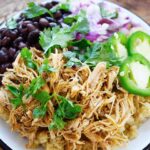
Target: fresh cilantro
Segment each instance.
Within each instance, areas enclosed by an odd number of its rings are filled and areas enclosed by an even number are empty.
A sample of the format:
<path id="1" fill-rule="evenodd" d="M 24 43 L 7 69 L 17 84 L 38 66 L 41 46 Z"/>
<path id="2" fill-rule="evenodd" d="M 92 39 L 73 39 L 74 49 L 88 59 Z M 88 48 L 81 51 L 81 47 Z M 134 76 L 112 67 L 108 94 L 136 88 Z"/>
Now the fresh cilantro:
<path id="1" fill-rule="evenodd" d="M 37 93 L 32 96 L 41 103 L 41 106 L 37 108 L 36 107 L 33 111 L 33 114 L 34 118 L 44 117 L 47 111 L 47 105 L 48 101 L 53 97 L 51 96 L 50 96 L 48 92 L 44 91 L 41 91 Z"/>
<path id="2" fill-rule="evenodd" d="M 116 56 L 112 50 L 110 48 L 110 44 L 111 43 L 107 42 L 102 44 L 96 43 L 94 44 L 92 48 L 91 46 L 91 50 L 90 48 L 89 51 L 86 52 L 87 58 L 86 56 L 87 60 L 86 59 L 85 63 L 92 67 L 95 67 L 98 63 L 103 61 L 107 62 L 109 66 L 113 65 L 114 64 L 119 64 L 119 61 L 120 59 L 116 57 Z"/>
<path id="3" fill-rule="evenodd" d="M 27 89 L 26 92 L 26 96 L 28 97 L 32 95 L 36 94 L 36 93 L 40 88 L 41 90 L 41 86 L 42 88 L 45 84 L 45 80 L 43 78 L 42 80 L 42 76 L 41 78 L 40 76 L 32 80 L 31 84 L 30 85 Z"/>
<path id="4" fill-rule="evenodd" d="M 64 128 L 66 124 L 63 119 L 62 117 L 57 116 L 57 114 L 54 114 L 53 120 L 50 125 L 49 128 L 49 130 L 58 129 L 60 130 Z"/>
<path id="5" fill-rule="evenodd" d="M 68 29 L 65 28 L 61 28 L 57 26 L 57 27 L 52 28 L 52 30 L 50 29 L 46 29 L 42 32 L 40 36 L 40 40 L 39 42 L 41 46 L 45 52 L 46 53 L 50 50 L 51 52 L 52 48 L 58 47 L 58 46 L 62 48 L 68 47 L 67 46 L 68 42 L 72 40 L 73 39 L 73 35 L 69 32 L 68 33 Z"/>
<path id="6" fill-rule="evenodd" d="M 74 57 L 76 57 L 76 53 L 71 51 L 67 51 L 63 53 L 65 58 L 70 59 Z"/>
<path id="7" fill-rule="evenodd" d="M 47 59 L 45 59 L 42 65 L 40 65 L 42 66 L 38 68 L 40 69 L 38 69 L 40 74 L 44 72 L 48 73 L 51 72 L 56 72 L 56 69 L 49 65 L 49 60 Z"/>
<path id="8" fill-rule="evenodd" d="M 86 34 L 89 32 L 89 23 L 86 16 L 86 12 L 84 11 L 82 11 L 77 15 L 75 17 L 76 20 L 71 27 L 70 31 L 71 29 L 71 32 L 77 32 L 81 33 Z"/>
<path id="9" fill-rule="evenodd" d="M 69 25 L 72 25 L 76 20 L 77 22 L 77 17 L 75 16 L 70 15 L 66 17 L 65 17 L 63 21 L 65 21 L 63 22 Z"/>
<path id="10" fill-rule="evenodd" d="M 32 59 L 32 54 L 29 50 L 28 48 L 23 48 L 21 51 L 21 56 L 24 60 L 27 66 L 28 67 L 33 69 L 37 69 L 37 65 L 36 64 Z"/>
<path id="11" fill-rule="evenodd" d="M 48 92 L 44 91 L 40 91 L 42 92 L 39 92 L 33 95 L 33 97 L 37 100 L 43 105 L 45 105 L 51 98 L 51 97 Z"/>
<path id="12" fill-rule="evenodd" d="M 58 10 L 62 10 L 68 12 L 70 9 L 70 5 L 67 3 L 59 3 L 59 4 L 50 9 L 50 10 L 52 13 L 56 13 Z"/>
<path id="13" fill-rule="evenodd" d="M 10 18 L 12 19 L 7 20 L 6 25 L 8 29 L 15 29 L 17 27 L 17 23 L 15 19 L 14 18 Z"/>
<path id="14" fill-rule="evenodd" d="M 38 17 L 47 13 L 51 16 L 52 16 L 52 13 L 47 9 L 33 2 L 29 2 L 31 3 L 28 3 L 28 7 L 24 12 L 23 14 L 29 19 L 31 19 L 37 17 Z"/>
<path id="15" fill-rule="evenodd" d="M 64 118 L 68 119 L 72 119 L 76 118 L 81 111 L 82 111 L 80 106 L 72 103 L 71 101 L 66 98 L 62 96 L 58 95 L 58 98 L 61 102 L 58 107 L 57 112 L 58 116 L 62 116 Z"/>
<path id="16" fill-rule="evenodd" d="M 92 45 L 92 43 L 88 40 L 84 38 L 82 39 L 77 41 L 73 41 L 69 42 L 69 46 L 77 47 L 79 51 L 87 48 L 88 47 Z"/>
<path id="17" fill-rule="evenodd" d="M 19 85 L 21 86 L 19 88 L 13 87 L 15 86 L 8 85 L 7 88 L 11 93 L 14 97 L 14 98 L 9 101 L 13 104 L 13 106 L 16 108 L 23 104 L 23 101 L 22 100 L 24 88 L 23 85 Z"/>
<path id="18" fill-rule="evenodd" d="M 73 57 L 69 59 L 69 61 L 64 65 L 68 67 L 78 66 L 82 66 L 82 62 L 78 59 Z"/>
<path id="19" fill-rule="evenodd" d="M 111 13 L 104 8 L 105 7 L 101 6 L 100 7 L 101 16 L 104 18 L 113 19 L 118 18 L 118 12 L 116 11 Z"/>
<path id="20" fill-rule="evenodd" d="M 50 130 L 55 129 L 63 129 L 66 123 L 64 120 L 65 119 L 70 119 L 68 120 L 75 119 L 82 111 L 82 110 L 80 106 L 72 103 L 71 101 L 66 98 L 62 96 L 57 95 L 59 96 L 57 96 L 58 102 L 61 101 L 58 105 L 57 111 L 56 109 L 53 119 L 53 120 L 49 127 Z"/>
<path id="21" fill-rule="evenodd" d="M 35 118 L 39 118 L 44 117 L 47 111 L 47 106 L 41 106 L 39 107 L 34 109 L 33 112 L 33 117 Z"/>

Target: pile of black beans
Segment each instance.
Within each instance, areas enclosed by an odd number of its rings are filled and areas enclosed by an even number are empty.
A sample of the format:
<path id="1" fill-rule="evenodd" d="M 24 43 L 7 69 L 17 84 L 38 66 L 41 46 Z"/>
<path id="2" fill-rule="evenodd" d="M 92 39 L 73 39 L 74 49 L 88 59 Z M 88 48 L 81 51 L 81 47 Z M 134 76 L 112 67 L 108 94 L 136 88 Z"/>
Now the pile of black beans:
<path id="1" fill-rule="evenodd" d="M 0 74 L 3 74 L 6 70 L 6 68 L 10 68 L 12 67 L 12 63 L 15 59 L 20 50 L 25 47 L 36 47 L 37 49 L 41 49 L 40 45 L 39 44 L 39 38 L 40 32 L 44 30 L 44 28 L 51 28 L 57 26 L 55 25 L 59 25 L 61 26 L 62 21 L 63 23 L 63 18 L 64 18 L 71 13 L 70 12 L 62 10 L 58 10 L 57 12 L 52 15 L 55 17 L 51 18 L 49 14 L 45 14 L 39 17 L 38 17 L 31 19 L 27 19 L 22 13 L 20 16 L 17 20 L 17 24 L 18 24 L 16 29 L 11 30 L 7 28 L 4 28 L 0 29 Z M 49 2 L 43 5 L 42 6 L 48 9 L 50 9 L 59 3 L 56 1 L 51 1 L 53 2 Z"/>

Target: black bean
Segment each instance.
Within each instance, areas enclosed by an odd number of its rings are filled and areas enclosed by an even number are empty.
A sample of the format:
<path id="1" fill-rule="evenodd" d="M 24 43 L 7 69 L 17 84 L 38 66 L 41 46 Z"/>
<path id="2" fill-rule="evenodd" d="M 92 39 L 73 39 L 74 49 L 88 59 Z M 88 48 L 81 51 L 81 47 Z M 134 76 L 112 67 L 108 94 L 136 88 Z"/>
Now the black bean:
<path id="1" fill-rule="evenodd" d="M 32 21 L 37 21 L 38 22 L 40 18 L 41 17 L 35 17 L 37 18 L 33 18 Z"/>
<path id="2" fill-rule="evenodd" d="M 47 19 L 43 18 L 42 17 L 39 21 L 39 23 L 41 26 L 42 27 L 48 27 L 49 25 L 49 23 Z"/>
<path id="3" fill-rule="evenodd" d="M 49 23 L 50 27 L 53 28 L 53 27 L 57 26 L 57 24 L 53 22 Z"/>
<path id="4" fill-rule="evenodd" d="M 44 17 L 50 22 L 55 22 L 55 20 L 51 17 Z"/>
<path id="5" fill-rule="evenodd" d="M 8 57 L 7 52 L 3 49 L 1 49 L 0 52 L 0 63 L 6 63 L 8 61 Z"/>
<path id="6" fill-rule="evenodd" d="M 48 9 L 51 9 L 53 6 L 54 5 L 50 2 L 47 3 L 43 6 Z"/>
<path id="7" fill-rule="evenodd" d="M 28 31 L 30 32 L 36 29 L 36 27 L 32 24 L 28 24 L 27 27 Z"/>
<path id="8" fill-rule="evenodd" d="M 3 28 L 2 31 L 1 35 L 2 33 L 2 37 L 6 36 L 6 34 L 8 30 L 7 28 Z"/>
<path id="9" fill-rule="evenodd" d="M 25 28 L 28 26 L 26 25 L 33 23 L 30 21 L 25 21 L 22 23 L 22 27 Z"/>
<path id="10" fill-rule="evenodd" d="M 14 30 L 8 30 L 8 33 L 7 31 L 6 36 L 11 38 L 11 40 L 15 40 L 17 38 L 17 34 L 18 34 L 17 30 L 12 31 Z"/>
<path id="11" fill-rule="evenodd" d="M 27 36 L 28 34 L 28 28 L 22 28 L 24 29 L 20 29 L 20 32 L 23 37 L 23 38 Z"/>
<path id="12" fill-rule="evenodd" d="M 16 53 L 16 49 L 14 48 L 9 48 L 8 53 L 10 58 L 13 58 Z"/>
<path id="13" fill-rule="evenodd" d="M 33 24 L 36 28 L 39 28 L 39 23 L 36 21 L 34 21 Z"/>
<path id="14" fill-rule="evenodd" d="M 10 63 L 6 63 L 1 65 L 0 66 L 0 73 L 3 74 L 6 70 L 8 68 L 12 68 L 12 64 Z"/>
<path id="15" fill-rule="evenodd" d="M 57 5 L 59 2 L 54 0 L 54 1 L 51 2 L 53 6 Z"/>
<path id="16" fill-rule="evenodd" d="M 39 38 L 40 31 L 37 29 L 29 33 L 27 40 L 27 42 L 30 44 L 28 45 L 32 44 L 31 45 L 37 42 Z"/>
<path id="17" fill-rule="evenodd" d="M 20 42 L 18 47 L 21 51 L 22 48 L 27 47 L 27 46 L 24 42 Z"/>
<path id="18" fill-rule="evenodd" d="M 56 19 L 58 19 L 62 18 L 62 14 L 61 11 L 57 11 L 54 15 L 55 20 Z"/>
<path id="19" fill-rule="evenodd" d="M 24 40 L 23 39 L 22 37 L 18 37 L 13 43 L 14 46 L 17 47 L 18 47 L 19 43 Z"/>
<path id="20" fill-rule="evenodd" d="M 8 46 L 9 45 L 11 41 L 10 37 L 5 36 L 1 41 L 1 46 Z"/>

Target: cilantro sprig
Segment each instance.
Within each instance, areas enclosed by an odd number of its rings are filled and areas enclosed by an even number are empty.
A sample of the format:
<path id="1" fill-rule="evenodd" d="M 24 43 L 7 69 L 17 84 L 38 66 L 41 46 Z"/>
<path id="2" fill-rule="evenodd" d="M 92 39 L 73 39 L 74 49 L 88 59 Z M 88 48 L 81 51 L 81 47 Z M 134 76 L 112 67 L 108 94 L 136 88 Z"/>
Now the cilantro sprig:
<path id="1" fill-rule="evenodd" d="M 55 129 L 59 129 L 59 130 L 64 128 L 66 123 L 65 120 L 65 119 L 69 119 L 70 120 L 76 118 L 82 111 L 81 107 L 78 105 L 71 102 L 71 101 L 64 97 L 59 95 L 56 96 L 58 97 L 55 97 L 58 102 L 59 103 L 54 115 L 53 120 L 49 127 L 49 130 Z"/>
<path id="2" fill-rule="evenodd" d="M 70 10 L 70 5 L 67 3 L 60 3 L 58 4 L 49 10 L 53 13 L 55 13 L 59 10 L 68 11 Z"/>
<path id="3" fill-rule="evenodd" d="M 86 16 L 86 12 L 82 10 L 82 12 L 81 10 L 78 14 L 73 16 L 74 15 L 71 15 L 67 16 L 64 20 L 65 23 L 71 25 L 70 28 L 70 32 L 74 33 L 74 32 L 78 33 L 77 32 L 81 33 L 86 34 L 89 32 L 89 23 Z"/>
<path id="4" fill-rule="evenodd" d="M 114 19 L 118 17 L 118 12 L 117 11 L 111 12 L 110 12 L 107 10 L 101 5 L 100 6 L 100 11 L 101 15 L 103 18 Z"/>
<path id="5" fill-rule="evenodd" d="M 28 3 L 28 7 L 24 12 L 23 14 L 29 19 L 31 19 L 37 17 L 38 17 L 47 13 L 51 16 L 53 16 L 51 12 L 52 11 L 50 11 L 47 9 L 33 2 L 29 2 L 31 3 Z"/>
<path id="6" fill-rule="evenodd" d="M 38 76 L 38 77 L 32 80 L 30 85 L 27 89 L 26 91 L 26 95 L 27 99 L 28 97 L 33 95 L 37 93 L 36 92 L 42 88 L 46 83 L 44 79 L 40 76 Z"/>
<path id="7" fill-rule="evenodd" d="M 6 25 L 8 29 L 15 29 L 17 27 L 17 23 L 15 19 L 14 18 L 10 18 L 12 19 L 8 19 L 6 22 Z"/>
<path id="8" fill-rule="evenodd" d="M 57 27 L 52 28 L 52 31 L 49 27 L 49 29 L 46 29 L 41 33 L 39 42 L 45 53 L 49 52 L 47 51 L 52 51 L 53 48 L 58 47 L 64 48 L 67 47 L 68 42 L 72 40 L 73 39 L 73 35 L 69 32 L 68 31 L 66 28 L 61 28 L 57 26 Z"/>
<path id="9" fill-rule="evenodd" d="M 7 86 L 8 91 L 12 92 L 10 93 L 15 97 L 13 98 L 9 101 L 13 104 L 14 108 L 16 108 L 23 104 L 22 98 L 24 93 L 24 88 L 22 84 L 21 84 L 19 88 L 14 87 L 16 86 L 7 85 Z"/>
<path id="10" fill-rule="evenodd" d="M 24 59 L 27 66 L 28 67 L 33 69 L 37 69 L 37 65 L 32 59 L 32 54 L 28 48 L 23 48 L 21 51 L 21 57 Z"/>
<path id="11" fill-rule="evenodd" d="M 44 117 L 47 111 L 47 105 L 48 101 L 52 98 L 49 94 L 49 93 L 45 91 L 41 91 L 37 93 L 32 96 L 41 103 L 41 106 L 38 107 L 33 110 L 33 117 L 36 118 Z"/>
<path id="12" fill-rule="evenodd" d="M 49 61 L 50 60 L 46 59 L 42 62 L 44 63 L 40 66 L 38 70 L 40 74 L 44 72 L 48 73 L 52 72 L 56 72 L 58 70 L 53 67 L 49 65 Z"/>

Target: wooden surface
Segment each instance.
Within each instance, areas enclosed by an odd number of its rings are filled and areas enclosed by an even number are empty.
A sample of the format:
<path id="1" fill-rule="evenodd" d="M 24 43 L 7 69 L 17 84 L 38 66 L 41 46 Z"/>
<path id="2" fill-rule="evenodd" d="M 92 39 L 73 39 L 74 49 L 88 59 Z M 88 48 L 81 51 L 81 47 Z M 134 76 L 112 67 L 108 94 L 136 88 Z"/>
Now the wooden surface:
<path id="1" fill-rule="evenodd" d="M 150 24 L 150 0 L 109 0 L 116 3 L 124 7 L 133 12 L 142 18 L 148 23 Z M 23 7 L 24 7 L 26 2 L 30 0 L 0 0 L 0 16 L 1 20 L 3 18 L 14 11 L 19 10 Z M 39 1 L 41 0 L 37 0 L 35 1 Z"/>

